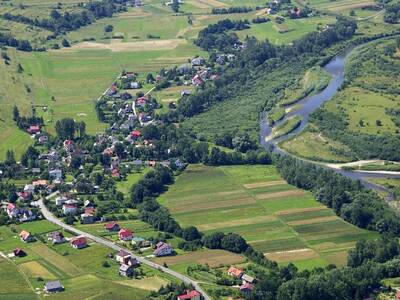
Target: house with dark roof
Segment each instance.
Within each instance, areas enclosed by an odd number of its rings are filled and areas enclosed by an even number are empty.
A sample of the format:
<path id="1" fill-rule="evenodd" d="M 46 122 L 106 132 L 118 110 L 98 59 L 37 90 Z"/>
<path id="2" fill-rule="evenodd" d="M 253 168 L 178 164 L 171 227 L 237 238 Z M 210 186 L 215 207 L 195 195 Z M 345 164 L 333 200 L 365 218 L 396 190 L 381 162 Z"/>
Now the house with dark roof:
<path id="1" fill-rule="evenodd" d="M 94 223 L 95 219 L 94 215 L 89 213 L 85 213 L 87 212 L 84 213 L 80 215 L 82 225 L 83 224 L 90 224 Z"/>
<path id="2" fill-rule="evenodd" d="M 22 257 L 26 256 L 26 254 L 21 248 L 17 248 L 13 250 L 13 253 L 15 257 Z"/>
<path id="3" fill-rule="evenodd" d="M 156 248 L 153 253 L 156 257 L 167 256 L 172 254 L 173 253 L 173 249 L 171 245 L 163 242 L 160 242 L 156 244 Z"/>
<path id="4" fill-rule="evenodd" d="M 20 232 L 19 236 L 21 240 L 22 241 L 27 243 L 32 242 L 34 241 L 34 237 L 27 231 L 24 230 Z"/>
<path id="5" fill-rule="evenodd" d="M 115 222 L 110 222 L 112 223 L 108 223 L 104 225 L 105 230 L 111 232 L 116 232 L 120 230 L 120 228 L 119 224 Z"/>
<path id="6" fill-rule="evenodd" d="M 125 264 L 121 264 L 121 265 L 119 269 L 119 275 L 126 277 L 131 277 L 133 276 L 134 270 L 133 266 L 127 265 Z"/>
<path id="7" fill-rule="evenodd" d="M 52 232 L 47 235 L 48 239 L 48 241 L 52 242 L 52 244 L 58 244 L 63 243 L 65 242 L 65 238 L 63 234 L 64 233 L 62 233 L 58 231 L 54 231 L 56 232 Z"/>
<path id="8" fill-rule="evenodd" d="M 64 288 L 61 284 L 60 281 L 53 281 L 45 283 L 44 287 L 44 291 L 48 293 L 53 293 L 60 292 L 64 290 Z"/>

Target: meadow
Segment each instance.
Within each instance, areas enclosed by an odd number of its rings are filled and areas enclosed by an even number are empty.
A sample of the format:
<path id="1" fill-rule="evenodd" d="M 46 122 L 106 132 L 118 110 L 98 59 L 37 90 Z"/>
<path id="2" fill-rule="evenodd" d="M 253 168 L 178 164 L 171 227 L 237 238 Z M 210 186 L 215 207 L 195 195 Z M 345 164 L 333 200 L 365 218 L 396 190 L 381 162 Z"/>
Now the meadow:
<path id="1" fill-rule="evenodd" d="M 56 230 L 61 230 L 56 226 L 44 220 L 13 226 L 0 226 L 0 253 L 5 256 L 0 258 L 1 275 L 0 288 L 0 299 L 69 299 L 73 297 L 81 299 L 89 297 L 96 299 L 116 298 L 121 299 L 142 299 L 148 295 L 149 291 L 156 290 L 164 284 L 170 282 L 170 278 L 158 271 L 142 266 L 143 277 L 138 279 L 130 279 L 119 277 L 117 273 L 118 263 L 110 259 L 106 259 L 106 255 L 113 251 L 101 245 L 89 241 L 88 247 L 80 250 L 73 249 L 68 243 L 57 245 L 52 245 L 46 242 L 46 233 Z M 42 291 L 44 282 L 59 279 L 65 288 L 64 292 L 50 296 L 45 296 Z M 20 230 L 27 230 L 33 233 L 38 239 L 32 243 L 23 243 L 17 236 Z M 17 247 L 22 248 L 27 255 L 24 257 L 4 258 Z M 105 260 L 109 262 L 109 267 L 102 266 Z M 64 233 L 67 237 L 72 235 Z"/>
<path id="2" fill-rule="evenodd" d="M 177 178 L 176 182 L 166 193 L 159 197 L 158 201 L 169 209 L 171 213 L 183 227 L 193 225 L 205 233 L 220 231 L 237 233 L 244 237 L 254 248 L 265 253 L 266 257 L 277 261 L 282 264 L 292 262 L 301 269 L 327 265 L 331 263 L 339 265 L 345 264 L 347 251 L 361 238 L 374 238 L 377 234 L 359 229 L 336 216 L 330 209 L 317 202 L 310 193 L 296 188 L 286 183 L 280 176 L 274 166 L 244 166 L 210 167 L 202 165 L 190 165 L 186 171 Z"/>

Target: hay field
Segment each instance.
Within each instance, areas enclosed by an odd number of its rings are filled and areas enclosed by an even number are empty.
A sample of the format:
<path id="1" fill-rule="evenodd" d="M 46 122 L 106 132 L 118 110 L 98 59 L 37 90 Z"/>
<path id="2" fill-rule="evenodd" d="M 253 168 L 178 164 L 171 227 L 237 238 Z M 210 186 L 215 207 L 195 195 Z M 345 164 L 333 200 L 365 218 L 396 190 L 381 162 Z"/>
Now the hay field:
<path id="1" fill-rule="evenodd" d="M 178 177 L 175 184 L 164 194 L 159 198 L 159 202 L 167 207 L 173 215 L 183 227 L 193 225 L 197 226 L 202 232 L 234 232 L 240 234 L 256 249 L 283 264 L 293 262 L 301 268 L 310 268 L 316 266 L 323 266 L 330 263 L 343 264 L 346 250 L 350 249 L 358 239 L 375 237 L 375 233 L 359 229 L 336 216 L 332 211 L 316 201 L 310 193 L 296 188 L 283 181 L 274 166 L 240 166 L 212 167 L 201 165 L 190 165 L 183 174 Z"/>

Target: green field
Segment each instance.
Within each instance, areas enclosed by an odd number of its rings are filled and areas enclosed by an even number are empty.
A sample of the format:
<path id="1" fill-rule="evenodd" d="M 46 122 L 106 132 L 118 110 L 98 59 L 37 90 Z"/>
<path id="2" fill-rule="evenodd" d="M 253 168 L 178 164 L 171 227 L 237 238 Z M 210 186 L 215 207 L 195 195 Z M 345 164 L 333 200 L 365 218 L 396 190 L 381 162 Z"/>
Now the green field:
<path id="1" fill-rule="evenodd" d="M 349 156 L 350 149 L 342 143 L 335 141 L 324 136 L 320 133 L 309 130 L 305 130 L 305 131 L 298 135 L 280 144 L 280 147 L 290 153 L 303 158 L 319 161 L 332 162 L 348 162 L 352 160 L 351 156 Z M 316 148 L 318 150 L 316 153 Z"/>
<path id="2" fill-rule="evenodd" d="M 160 284 L 167 284 L 171 279 L 158 271 L 142 266 L 143 278 L 130 280 L 117 275 L 118 263 L 111 259 L 105 259 L 111 250 L 98 244 L 90 242 L 87 248 L 76 250 L 71 247 L 68 242 L 60 245 L 53 245 L 39 241 L 42 237 L 46 240 L 45 233 L 59 229 L 46 221 L 36 221 L 11 227 L 5 226 L 0 226 L 0 252 L 6 256 L 14 249 L 18 247 L 23 249 L 28 255 L 21 258 L 0 258 L 1 277 L 0 286 L 0 299 L 69 299 L 73 298 L 80 299 L 90 297 L 94 299 L 143 299 L 148 295 L 149 291 L 159 288 Z M 44 295 L 42 291 L 43 283 L 50 280 L 60 280 L 66 291 L 50 297 Z M 38 240 L 28 244 L 21 242 L 17 235 L 22 229 L 35 233 Z M 106 260 L 110 263 L 110 267 L 105 268 L 102 264 Z"/>
<path id="3" fill-rule="evenodd" d="M 159 202 L 168 208 L 172 214 L 183 227 L 193 225 L 203 232 L 235 232 L 241 235 L 256 249 L 263 252 L 271 259 L 283 263 L 293 262 L 300 267 L 321 266 L 331 263 L 342 265 L 346 259 L 346 252 L 359 238 L 373 238 L 377 234 L 359 229 L 335 216 L 333 212 L 316 201 L 310 193 L 298 189 L 284 182 L 274 166 L 251 166 L 209 167 L 202 165 L 191 165 L 184 173 L 177 178 L 176 182 L 168 191 L 159 198 Z"/>

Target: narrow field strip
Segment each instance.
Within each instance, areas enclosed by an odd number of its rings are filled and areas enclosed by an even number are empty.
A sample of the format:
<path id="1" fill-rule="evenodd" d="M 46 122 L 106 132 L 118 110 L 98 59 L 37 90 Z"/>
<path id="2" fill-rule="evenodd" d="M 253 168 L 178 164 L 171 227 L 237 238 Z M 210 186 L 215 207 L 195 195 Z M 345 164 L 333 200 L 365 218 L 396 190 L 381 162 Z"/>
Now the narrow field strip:
<path id="1" fill-rule="evenodd" d="M 319 258 L 320 256 L 317 252 L 312 249 L 308 248 L 303 248 L 305 249 L 299 249 L 287 251 L 282 251 L 270 253 L 264 253 L 264 254 L 268 259 L 279 262 L 295 261 L 309 259 L 315 258 Z"/>
<path id="2" fill-rule="evenodd" d="M 31 249 L 39 255 L 46 258 L 47 261 L 56 266 L 62 271 L 69 275 L 70 276 L 76 276 L 82 274 L 81 270 L 71 263 L 70 261 L 44 245 L 37 244 L 31 246 Z"/>
<path id="3" fill-rule="evenodd" d="M 245 259 L 240 255 L 229 252 L 222 250 L 208 250 L 206 251 L 201 251 L 189 253 L 177 256 L 163 257 L 154 259 L 154 261 L 160 264 L 165 263 L 169 265 L 173 265 L 185 263 L 190 263 L 197 262 L 203 264 L 207 264 L 211 267 L 216 267 L 222 264 L 228 265 L 243 262 Z"/>
<path id="4" fill-rule="evenodd" d="M 261 182 L 255 183 L 244 184 L 243 187 L 247 189 L 253 189 L 263 187 L 267 187 L 284 184 L 286 184 L 288 183 L 284 180 L 276 180 L 274 181 Z"/>
<path id="5" fill-rule="evenodd" d="M 222 201 L 206 203 L 201 203 L 188 205 L 184 204 L 184 205 L 175 206 L 170 207 L 170 211 L 173 213 L 191 212 L 195 212 L 203 210 L 208 210 L 218 208 L 220 208 L 238 206 L 251 204 L 255 204 L 256 200 L 255 199 L 250 197 L 249 197 L 237 199 L 232 200 Z"/>
<path id="6" fill-rule="evenodd" d="M 322 222 L 335 221 L 339 217 L 335 216 L 328 216 L 326 217 L 319 217 L 308 219 L 295 221 L 285 222 L 290 226 L 303 225 L 307 225 L 314 224 Z"/>
<path id="7" fill-rule="evenodd" d="M 297 189 L 293 190 L 280 192 L 270 193 L 256 195 L 256 198 L 259 200 L 265 200 L 277 198 L 292 196 L 301 196 L 305 194 L 306 192 L 302 190 L 298 190 Z"/>
<path id="8" fill-rule="evenodd" d="M 235 220 L 222 222 L 203 224 L 198 226 L 198 229 L 202 231 L 208 231 L 221 228 L 234 227 L 234 226 L 249 225 L 255 224 L 263 222 L 274 221 L 278 219 L 275 216 L 271 215 L 264 215 L 266 216 L 261 216 L 243 219 L 239 219 Z"/>
<path id="9" fill-rule="evenodd" d="M 275 214 L 279 216 L 283 216 L 297 213 L 301 213 L 315 211 L 326 210 L 330 210 L 325 207 L 321 206 L 321 207 L 300 208 L 291 209 L 279 211 L 275 213 Z"/>
<path id="10" fill-rule="evenodd" d="M 19 265 L 20 270 L 26 275 L 31 278 L 41 277 L 45 279 L 54 279 L 57 277 L 53 274 L 38 261 L 31 261 Z"/>

